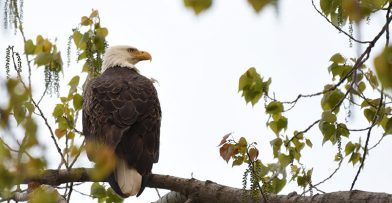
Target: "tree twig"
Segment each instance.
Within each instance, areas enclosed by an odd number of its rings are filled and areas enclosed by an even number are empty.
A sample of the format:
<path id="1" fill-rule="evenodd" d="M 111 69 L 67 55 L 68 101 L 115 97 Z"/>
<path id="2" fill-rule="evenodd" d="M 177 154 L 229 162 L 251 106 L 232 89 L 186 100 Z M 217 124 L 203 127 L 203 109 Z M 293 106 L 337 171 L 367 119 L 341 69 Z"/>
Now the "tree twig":
<path id="1" fill-rule="evenodd" d="M 365 44 L 371 43 L 371 41 L 362 41 L 355 38 L 351 35 L 342 29 L 341 28 L 330 21 L 327 16 L 324 15 L 316 6 L 314 2 L 314 0 L 312 0 L 312 4 L 315 10 L 323 17 L 324 17 L 325 20 L 334 27 L 340 32 L 347 36 L 348 37 L 352 40 L 358 43 Z"/>
<path id="2" fill-rule="evenodd" d="M 368 150 L 368 146 L 372 129 L 376 124 L 379 117 L 379 114 L 381 109 L 383 105 L 383 100 L 384 96 L 383 95 L 383 91 L 381 91 L 380 101 L 375 115 L 372 121 L 372 124 L 367 133 L 367 136 L 365 144 L 364 150 L 361 161 L 360 167 L 359 167 L 355 177 L 351 185 L 350 191 L 353 190 L 354 187 L 360 173 L 364 165 L 365 160 Z"/>

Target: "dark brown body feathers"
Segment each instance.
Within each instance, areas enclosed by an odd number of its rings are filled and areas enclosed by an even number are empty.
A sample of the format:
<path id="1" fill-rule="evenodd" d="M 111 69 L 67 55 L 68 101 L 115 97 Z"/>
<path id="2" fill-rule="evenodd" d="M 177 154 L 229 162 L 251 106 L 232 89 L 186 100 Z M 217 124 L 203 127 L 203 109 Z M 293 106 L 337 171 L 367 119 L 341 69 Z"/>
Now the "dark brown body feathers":
<path id="1" fill-rule="evenodd" d="M 128 165 L 135 168 L 142 175 L 151 174 L 152 164 L 158 162 L 159 156 L 159 147 L 161 115 L 161 110 L 156 90 L 151 80 L 141 75 L 133 69 L 122 67 L 113 67 L 107 69 L 102 75 L 91 80 L 87 86 L 84 94 L 83 115 L 83 132 L 86 138 L 86 144 L 95 143 L 104 144 L 115 151 L 115 155 L 119 158 L 126 160 Z M 94 161 L 93 151 L 87 150 L 87 153 L 90 160 Z"/>

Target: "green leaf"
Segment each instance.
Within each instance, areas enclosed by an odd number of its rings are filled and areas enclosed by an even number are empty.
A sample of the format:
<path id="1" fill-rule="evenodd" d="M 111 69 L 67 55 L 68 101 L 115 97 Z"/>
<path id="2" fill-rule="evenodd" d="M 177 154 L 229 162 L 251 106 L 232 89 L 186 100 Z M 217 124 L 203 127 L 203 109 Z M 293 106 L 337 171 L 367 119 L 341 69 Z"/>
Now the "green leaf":
<path id="1" fill-rule="evenodd" d="M 382 9 L 383 7 L 387 2 L 387 0 L 362 0 L 362 3 L 363 7 L 370 8 L 368 9 L 375 10 Z"/>
<path id="2" fill-rule="evenodd" d="M 335 125 L 329 123 L 324 121 L 320 121 L 319 126 L 319 128 L 323 135 L 324 136 L 323 143 L 323 145 L 326 141 L 331 140 L 332 136 L 335 134 L 336 130 Z"/>
<path id="3" fill-rule="evenodd" d="M 330 90 L 324 94 L 322 99 L 321 102 L 322 109 L 325 111 L 332 111 L 334 108 L 334 111 L 332 112 L 338 113 L 340 108 L 341 102 L 345 94 L 338 89 L 332 90 L 329 89 L 333 86 L 329 85 L 326 85 L 324 89 L 325 91 Z M 339 105 L 339 106 L 336 105 L 340 104 Z"/>
<path id="4" fill-rule="evenodd" d="M 337 53 L 333 55 L 330 59 L 331 62 L 338 63 L 345 63 L 346 59 L 339 53 Z M 326 0 L 329 1 L 331 0 Z"/>
<path id="5" fill-rule="evenodd" d="M 105 198 L 107 195 L 105 187 L 96 182 L 94 182 L 91 186 L 90 195 L 94 197 L 95 198 Z"/>
<path id="6" fill-rule="evenodd" d="M 31 103 L 33 102 L 27 102 L 26 101 L 25 106 L 28 111 L 30 116 L 34 113 L 35 109 L 35 106 Z"/>
<path id="7" fill-rule="evenodd" d="M 378 99 L 368 99 L 364 100 L 361 104 L 361 108 L 367 107 L 370 106 L 374 108 L 378 106 L 380 102 L 380 98 L 376 98 Z"/>
<path id="8" fill-rule="evenodd" d="M 269 126 L 273 131 L 276 135 L 280 135 L 279 134 L 283 129 L 286 130 L 287 128 L 288 122 L 286 117 L 282 116 L 277 120 L 269 122 Z"/>
<path id="9" fill-rule="evenodd" d="M 70 81 L 68 84 L 70 87 L 70 88 L 69 92 L 68 97 L 72 97 L 72 94 L 76 92 L 77 92 L 77 87 L 79 83 L 80 79 L 80 77 L 78 76 L 74 76 Z"/>
<path id="10" fill-rule="evenodd" d="M 36 46 L 35 48 L 35 46 L 32 40 L 30 39 L 31 40 L 27 40 L 24 46 L 24 50 L 26 55 L 30 55 L 34 54 Z"/>
<path id="11" fill-rule="evenodd" d="M 73 88 L 76 88 L 78 86 L 80 79 L 80 77 L 79 76 L 75 76 L 70 80 L 71 81 L 67 84 Z"/>
<path id="12" fill-rule="evenodd" d="M 306 145 L 310 147 L 311 149 L 313 145 L 312 142 L 308 139 L 306 139 Z"/>
<path id="13" fill-rule="evenodd" d="M 61 117 L 64 113 L 64 105 L 62 104 L 57 104 L 54 109 L 52 115 L 56 118 L 57 118 Z"/>
<path id="14" fill-rule="evenodd" d="M 43 187 L 45 186 L 40 186 L 40 187 L 34 190 L 29 196 L 29 203 L 56 203 L 60 195 L 57 191 L 58 190 L 51 191 L 53 190 L 44 189 Z"/>
<path id="15" fill-rule="evenodd" d="M 105 49 L 105 39 L 100 37 L 95 37 L 93 40 L 94 47 L 97 51 L 99 53 L 103 53 Z"/>
<path id="16" fill-rule="evenodd" d="M 75 110 L 79 110 L 82 109 L 83 101 L 83 97 L 79 94 L 76 93 L 73 98 L 73 105 Z"/>
<path id="17" fill-rule="evenodd" d="M 372 108 L 368 108 L 364 110 L 364 114 L 368 121 L 369 122 L 371 123 L 373 120 L 376 114 L 376 111 Z"/>
<path id="18" fill-rule="evenodd" d="M 249 4 L 253 7 L 254 11 L 258 13 L 266 6 L 270 4 L 272 4 L 276 6 L 276 0 L 248 0 Z"/>
<path id="19" fill-rule="evenodd" d="M 332 124 L 336 122 L 337 119 L 335 114 L 334 114 L 330 111 L 325 111 L 322 113 L 322 117 L 321 120 Z"/>
<path id="20" fill-rule="evenodd" d="M 70 127 L 69 124 L 70 123 L 66 120 L 67 119 L 63 117 L 59 117 L 58 119 L 57 117 L 56 123 L 58 123 L 58 129 L 61 130 L 66 130 Z"/>
<path id="21" fill-rule="evenodd" d="M 379 85 L 377 78 L 373 73 L 371 70 L 367 70 L 369 71 L 365 74 L 370 84 L 373 89 L 377 88 Z"/>
<path id="22" fill-rule="evenodd" d="M 107 196 L 108 198 L 106 199 L 106 203 L 122 203 L 124 199 L 122 198 L 114 192 L 112 188 L 109 187 L 107 190 Z"/>
<path id="23" fill-rule="evenodd" d="M 15 119 L 16 120 L 18 125 L 25 119 L 26 115 L 26 108 L 24 106 L 20 105 L 16 105 L 13 107 L 13 111 Z"/>
<path id="24" fill-rule="evenodd" d="M 238 166 L 242 164 L 244 160 L 243 156 L 238 156 L 240 157 L 235 157 L 233 163 L 232 164 L 232 168 L 234 166 Z"/>
<path id="25" fill-rule="evenodd" d="M 339 123 L 337 126 L 336 130 L 336 134 L 339 136 L 342 136 L 340 135 L 347 137 L 349 137 L 350 133 L 347 127 L 344 123 Z"/>
<path id="26" fill-rule="evenodd" d="M 392 116 L 390 119 L 389 117 L 385 126 L 385 134 L 392 134 Z"/>
<path id="27" fill-rule="evenodd" d="M 392 88 L 392 60 L 390 60 L 392 57 L 392 46 L 387 46 L 389 47 L 385 48 L 383 52 L 376 57 L 375 56 L 374 63 L 376 73 L 382 85 L 386 88 Z"/>
<path id="28" fill-rule="evenodd" d="M 278 159 L 281 167 L 284 168 L 290 164 L 293 160 L 293 158 L 291 156 L 283 154 L 282 152 L 280 155 L 279 153 Z"/>
<path id="29" fill-rule="evenodd" d="M 353 151 L 354 153 L 355 147 L 355 146 L 351 141 L 347 143 L 345 147 L 345 152 L 346 156 L 352 153 Z"/>
<path id="30" fill-rule="evenodd" d="M 271 187 L 272 185 L 272 191 L 270 191 L 274 194 L 276 194 L 280 192 L 286 184 L 287 181 L 286 178 L 279 179 L 278 177 L 274 177 L 272 180 Z"/>
<path id="31" fill-rule="evenodd" d="M 361 154 L 356 152 L 351 155 L 353 156 L 351 156 L 349 161 L 351 161 L 353 165 L 354 165 L 360 161 L 361 159 Z"/>
<path id="32" fill-rule="evenodd" d="M 255 68 L 251 67 L 240 77 L 239 82 L 239 91 L 242 91 L 242 95 L 247 103 L 251 101 L 252 105 L 256 104 L 263 94 L 268 94 L 269 84 L 270 86 L 271 80 L 270 78 L 269 80 L 264 82 L 261 76 L 257 73 Z"/>
<path id="33" fill-rule="evenodd" d="M 246 138 L 242 137 L 241 137 L 238 142 L 238 146 L 243 147 L 247 148 L 245 147 L 247 147 L 247 142 Z"/>
<path id="34" fill-rule="evenodd" d="M 88 26 L 92 24 L 93 22 L 91 19 L 86 16 L 83 16 L 81 19 L 81 25 L 86 26 Z"/>
<path id="35" fill-rule="evenodd" d="M 87 46 L 87 43 L 86 43 L 89 38 L 87 33 L 86 32 L 83 36 L 80 31 L 74 31 L 73 36 L 74 43 L 78 49 L 83 50 L 85 50 Z"/>
<path id="36" fill-rule="evenodd" d="M 97 36 L 101 38 L 105 38 L 108 34 L 108 29 L 106 28 L 99 28 L 95 30 Z"/>
<path id="37" fill-rule="evenodd" d="M 38 54 L 37 55 L 34 62 L 36 62 L 34 63 L 38 66 L 48 65 L 51 62 L 52 58 L 52 54 L 44 52 Z"/>
<path id="38" fill-rule="evenodd" d="M 366 84 L 362 81 L 358 84 L 358 91 L 361 93 L 363 93 L 366 88 Z"/>
<path id="39" fill-rule="evenodd" d="M 334 161 L 340 161 L 342 157 L 341 156 L 339 153 L 336 153 L 334 159 Z"/>
<path id="40" fill-rule="evenodd" d="M 298 176 L 297 179 L 297 185 L 302 187 L 306 187 L 308 183 L 307 183 L 306 179 L 302 176 Z"/>
<path id="41" fill-rule="evenodd" d="M 184 3 L 186 7 L 190 8 L 194 11 L 196 15 L 206 10 L 211 7 L 212 3 L 212 0 L 184 0 Z"/>
<path id="42" fill-rule="evenodd" d="M 322 12 L 327 16 L 331 13 L 330 6 L 331 8 L 331 1 L 329 0 L 320 0 L 320 7 Z"/>
<path id="43" fill-rule="evenodd" d="M 282 139 L 281 138 L 277 138 L 275 139 L 271 141 L 270 140 L 270 144 L 271 144 L 273 148 L 273 152 L 274 158 L 277 158 L 279 154 L 280 149 L 283 143 Z"/>
<path id="44" fill-rule="evenodd" d="M 269 167 L 265 166 L 259 159 L 255 161 L 256 167 L 257 165 L 258 171 L 257 170 L 259 177 L 263 177 L 268 174 L 270 170 L 269 166 L 267 166 Z"/>
<path id="45" fill-rule="evenodd" d="M 284 108 L 282 103 L 277 101 L 273 101 L 271 102 L 265 107 L 266 109 L 266 113 L 271 114 L 276 114 L 280 113 L 284 111 Z"/>

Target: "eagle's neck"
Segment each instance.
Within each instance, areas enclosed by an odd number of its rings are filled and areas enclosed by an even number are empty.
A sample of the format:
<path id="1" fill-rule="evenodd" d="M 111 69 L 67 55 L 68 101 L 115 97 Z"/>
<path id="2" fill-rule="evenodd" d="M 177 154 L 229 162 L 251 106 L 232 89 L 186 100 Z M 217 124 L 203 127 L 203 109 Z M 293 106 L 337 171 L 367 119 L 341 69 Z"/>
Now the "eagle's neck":
<path id="1" fill-rule="evenodd" d="M 107 56 L 106 54 L 103 60 L 102 69 L 101 71 L 103 72 L 109 68 L 116 67 L 124 67 L 135 70 L 136 72 L 140 72 L 139 71 L 135 66 L 135 65 L 127 61 L 126 57 L 125 57 L 121 55 L 108 54 Z"/>

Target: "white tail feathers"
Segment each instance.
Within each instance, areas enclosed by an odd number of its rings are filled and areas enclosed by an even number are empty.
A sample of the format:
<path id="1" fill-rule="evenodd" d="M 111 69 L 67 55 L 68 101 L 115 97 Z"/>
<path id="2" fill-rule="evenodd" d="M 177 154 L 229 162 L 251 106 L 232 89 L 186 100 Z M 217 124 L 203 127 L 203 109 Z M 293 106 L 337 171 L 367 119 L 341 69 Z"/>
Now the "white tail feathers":
<path id="1" fill-rule="evenodd" d="M 141 187 L 142 180 L 142 176 L 139 174 L 135 168 L 129 168 L 125 160 L 119 159 L 118 160 L 116 166 L 115 177 L 116 181 L 120 188 L 123 194 L 127 195 L 128 196 L 132 196 L 136 195 L 139 191 Z"/>

